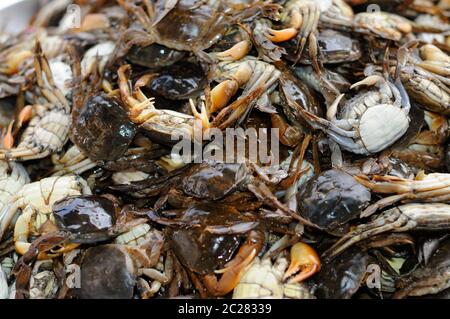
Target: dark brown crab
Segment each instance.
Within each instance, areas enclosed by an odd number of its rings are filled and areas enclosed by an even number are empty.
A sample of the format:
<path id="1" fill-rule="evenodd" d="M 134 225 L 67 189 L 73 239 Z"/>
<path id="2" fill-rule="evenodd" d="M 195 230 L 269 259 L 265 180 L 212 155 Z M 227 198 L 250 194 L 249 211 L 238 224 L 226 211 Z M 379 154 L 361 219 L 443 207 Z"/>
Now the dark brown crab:
<path id="1" fill-rule="evenodd" d="M 193 52 L 208 61 L 212 59 L 202 51 L 207 49 L 217 42 L 231 25 L 246 19 L 250 19 L 263 13 L 269 14 L 278 8 L 278 6 L 260 1 L 251 1 L 237 4 L 232 1 L 219 1 L 215 0 L 203 1 L 188 0 L 170 1 L 156 1 L 156 3 L 147 0 L 143 2 L 143 6 L 137 6 L 129 1 L 119 0 L 120 5 L 126 10 L 133 13 L 143 28 L 132 27 L 127 32 L 126 37 L 130 44 L 137 44 L 141 46 L 157 43 L 176 50 Z"/>
<path id="2" fill-rule="evenodd" d="M 357 217 L 362 210 L 369 205 L 371 194 L 369 190 L 360 184 L 351 175 L 336 169 L 323 172 L 319 175 L 312 178 L 301 188 L 297 195 L 297 199 L 298 205 L 297 210 L 302 216 L 316 225 L 320 228 L 332 234 L 340 234 L 347 225 L 348 221 Z"/>
<path id="3" fill-rule="evenodd" d="M 397 285 L 400 289 L 393 296 L 393 298 L 404 298 L 408 296 L 421 296 L 431 294 L 436 294 L 450 287 L 450 240 L 447 239 L 439 245 L 439 247 L 436 252 L 432 255 L 429 262 L 424 266 L 418 268 L 409 275 L 404 278 L 400 278 L 397 283 Z"/>
<path id="4" fill-rule="evenodd" d="M 366 275 L 370 259 L 368 253 L 358 248 L 354 247 L 352 249 L 347 251 L 336 259 L 322 263 L 321 271 L 313 278 L 315 294 L 318 298 L 350 299 L 361 286 Z"/>
<path id="5" fill-rule="evenodd" d="M 261 250 L 264 244 L 264 234 L 259 227 L 259 222 L 251 215 L 240 214 L 234 207 L 218 204 L 197 204 L 182 212 L 182 215 L 176 218 L 161 218 L 149 212 L 150 220 L 174 228 L 170 230 L 171 246 L 175 254 L 182 264 L 195 276 L 199 276 L 209 293 L 214 296 L 221 296 L 230 293 L 238 283 L 242 272 L 253 260 Z M 215 276 L 222 273 L 220 280 Z M 196 282 L 197 289 L 202 290 Z"/>

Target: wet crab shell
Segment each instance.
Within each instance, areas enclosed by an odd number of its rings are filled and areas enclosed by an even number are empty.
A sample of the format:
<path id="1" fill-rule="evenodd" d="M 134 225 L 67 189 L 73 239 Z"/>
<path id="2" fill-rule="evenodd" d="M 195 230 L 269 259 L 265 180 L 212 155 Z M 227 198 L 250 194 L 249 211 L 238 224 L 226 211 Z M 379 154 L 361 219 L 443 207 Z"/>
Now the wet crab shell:
<path id="1" fill-rule="evenodd" d="M 203 199 L 212 200 L 217 200 L 236 190 L 241 183 L 245 179 L 247 172 L 245 164 L 239 163 L 225 163 L 213 162 L 202 164 L 193 169 L 193 172 L 184 178 L 182 182 L 182 190 L 188 195 Z"/>
<path id="2" fill-rule="evenodd" d="M 358 41 L 344 33 L 329 29 L 326 29 L 318 34 L 317 39 L 321 57 L 321 62 L 325 64 L 333 64 L 356 61 L 360 59 L 362 55 L 362 50 Z M 283 43 L 283 45 L 287 50 L 286 59 L 293 62 L 296 61 L 297 57 L 295 53 L 297 49 L 297 40 L 293 40 Z M 299 62 L 302 64 L 311 64 L 311 60 L 309 52 L 309 48 L 305 48 L 305 52 Z"/>
<path id="3" fill-rule="evenodd" d="M 176 6 L 158 23 L 152 29 L 157 39 L 157 43 L 164 45 L 169 48 L 175 49 L 181 51 L 191 51 L 207 49 L 219 40 L 225 32 L 229 24 L 228 17 L 224 12 L 226 5 L 221 1 L 205 1 L 199 5 L 196 1 L 188 0 L 178 1 Z"/>
<path id="4" fill-rule="evenodd" d="M 74 122 L 72 136 L 75 143 L 90 159 L 95 161 L 102 160 L 114 160 L 120 158 L 125 152 L 135 136 L 137 128 L 129 119 L 127 112 L 123 109 L 119 101 L 114 98 L 102 94 L 91 97 L 86 101 L 81 109 L 78 117 Z"/>
<path id="5" fill-rule="evenodd" d="M 71 196 L 57 202 L 53 205 L 52 209 L 58 229 L 69 232 L 75 235 L 73 242 L 82 243 L 93 243 L 110 239 L 109 230 L 114 224 L 115 220 L 115 208 L 113 202 L 104 197 L 91 195 L 83 196 Z"/>
<path id="6" fill-rule="evenodd" d="M 332 169 L 324 172 L 308 181 L 300 190 L 297 194 L 297 198 L 298 206 L 297 211 L 305 218 L 309 220 L 320 228 L 332 233 L 341 233 L 340 227 L 344 225 L 350 220 L 356 217 L 369 203 L 371 198 L 371 194 L 369 190 L 360 184 L 350 175 L 342 171 L 336 169 Z"/>
<path id="7" fill-rule="evenodd" d="M 86 250 L 81 265 L 81 279 L 80 288 L 77 295 L 82 299 L 128 299 L 132 298 L 135 284 L 135 275 L 136 271 L 132 259 L 121 245 L 110 244 L 106 245 L 92 247 Z"/>
<path id="8" fill-rule="evenodd" d="M 182 264 L 196 273 L 203 275 L 210 274 L 224 266 L 233 256 L 238 249 L 242 240 L 245 235 L 233 234 L 227 234 L 223 235 L 213 234 L 204 229 L 208 226 L 219 226 L 230 225 L 241 222 L 245 219 L 234 207 L 216 204 L 199 204 L 188 209 L 184 212 L 183 219 L 190 223 L 194 223 L 201 226 L 184 229 L 178 229 L 173 231 L 171 237 L 171 245 L 174 252 Z"/>
<path id="9" fill-rule="evenodd" d="M 200 65 L 189 62 L 180 62 L 163 69 L 158 72 L 158 76 L 151 81 L 150 89 L 153 95 L 159 95 L 171 100 L 182 100 L 197 97 L 206 84 L 206 77 Z"/>
<path id="10" fill-rule="evenodd" d="M 313 279 L 315 286 L 314 293 L 318 298 L 333 299 L 349 299 L 360 288 L 361 284 L 365 277 L 367 272 L 367 268 L 370 259 L 367 253 L 355 247 L 346 251 L 341 255 L 330 261 L 322 263 L 321 270 Z"/>
<path id="11" fill-rule="evenodd" d="M 133 46 L 127 54 L 126 59 L 135 65 L 146 67 L 150 69 L 158 69 L 162 67 L 166 67 L 171 65 L 182 59 L 185 55 L 185 52 L 170 49 L 161 45 L 157 44 L 152 44 L 152 45 L 144 47 Z"/>

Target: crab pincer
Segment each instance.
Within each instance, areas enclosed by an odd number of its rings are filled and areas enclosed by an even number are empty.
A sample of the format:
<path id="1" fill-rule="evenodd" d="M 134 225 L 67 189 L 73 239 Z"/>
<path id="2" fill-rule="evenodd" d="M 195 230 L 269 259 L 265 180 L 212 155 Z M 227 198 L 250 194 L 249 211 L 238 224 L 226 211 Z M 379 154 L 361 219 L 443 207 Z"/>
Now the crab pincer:
<path id="1" fill-rule="evenodd" d="M 313 248 L 307 244 L 300 241 L 291 247 L 291 261 L 289 266 L 284 275 L 284 280 L 286 280 L 290 283 L 295 283 L 303 281 L 307 279 L 312 276 L 320 270 L 320 265 L 321 265 L 319 256 Z"/>

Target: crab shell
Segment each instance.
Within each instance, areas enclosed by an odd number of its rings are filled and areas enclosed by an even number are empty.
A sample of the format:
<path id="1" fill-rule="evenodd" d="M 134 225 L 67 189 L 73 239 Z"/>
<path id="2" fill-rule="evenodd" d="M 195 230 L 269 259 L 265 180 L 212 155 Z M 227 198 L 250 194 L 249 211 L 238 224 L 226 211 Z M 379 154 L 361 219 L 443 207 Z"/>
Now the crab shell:
<path id="1" fill-rule="evenodd" d="M 370 108 L 362 115 L 359 125 L 359 132 L 361 140 L 367 150 L 371 153 L 376 153 L 395 143 L 407 130 L 409 125 L 409 117 L 403 110 L 395 106 L 387 104 L 381 104 Z"/>

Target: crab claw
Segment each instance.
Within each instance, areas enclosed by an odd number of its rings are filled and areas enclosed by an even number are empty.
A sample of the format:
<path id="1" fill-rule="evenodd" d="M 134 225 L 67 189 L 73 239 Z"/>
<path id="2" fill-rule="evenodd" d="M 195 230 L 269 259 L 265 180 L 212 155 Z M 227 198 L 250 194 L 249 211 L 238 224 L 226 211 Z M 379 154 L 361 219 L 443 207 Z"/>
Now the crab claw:
<path id="1" fill-rule="evenodd" d="M 226 80 L 222 82 L 212 89 L 210 93 L 210 99 L 211 103 L 210 108 L 210 112 L 213 113 L 225 107 L 231 98 L 235 95 L 239 88 L 239 87 L 248 82 L 251 76 L 252 76 L 253 70 L 247 63 L 242 63 L 239 67 L 232 79 Z"/>
<path id="2" fill-rule="evenodd" d="M 293 38 L 297 35 L 298 31 L 297 29 L 293 28 L 288 28 L 280 30 L 269 29 L 268 31 L 267 38 L 274 43 L 287 41 Z"/>
<path id="3" fill-rule="evenodd" d="M 229 262 L 224 269 L 216 271 L 214 274 L 204 276 L 204 283 L 210 293 L 215 296 L 222 296 L 232 291 L 238 284 L 244 269 L 253 262 L 254 259 L 262 248 L 262 244 L 264 240 L 259 232 L 251 231 L 245 243 L 242 245 L 234 259 Z M 218 282 L 216 275 L 217 274 L 222 274 L 222 276 Z"/>
<path id="4" fill-rule="evenodd" d="M 291 247 L 291 262 L 285 274 L 283 279 L 286 280 L 287 279 L 299 271 L 301 272 L 292 278 L 287 283 L 295 283 L 300 282 L 310 277 L 316 273 L 320 270 L 320 260 L 318 255 L 312 247 L 304 243 L 300 242 Z"/>
<path id="5" fill-rule="evenodd" d="M 202 101 L 201 106 L 201 110 L 202 111 L 198 112 L 194 103 L 192 99 L 190 99 L 189 102 L 191 109 L 191 111 L 195 118 L 201 121 L 202 132 L 204 130 L 210 129 L 211 125 L 209 120 L 209 116 L 204 103 Z"/>
<path id="6" fill-rule="evenodd" d="M 212 89 L 210 93 L 211 104 L 210 108 L 210 112 L 213 113 L 221 109 L 226 106 L 231 97 L 236 93 L 239 87 L 238 83 L 233 80 L 227 80 L 222 82 Z"/>
<path id="7" fill-rule="evenodd" d="M 32 244 L 28 242 L 28 238 L 30 234 L 30 224 L 32 223 L 33 215 L 33 211 L 29 210 L 22 213 L 18 218 L 14 227 L 14 233 L 15 251 L 20 255 L 25 255 L 28 251 Z M 59 256 L 64 253 L 72 250 L 77 248 L 81 244 L 72 243 L 68 243 L 61 246 L 54 250 L 50 250 L 47 252 L 42 251 L 39 253 L 37 258 L 40 260 L 51 259 Z"/>
<path id="8" fill-rule="evenodd" d="M 379 75 L 371 75 L 362 80 L 358 82 L 353 84 L 350 88 L 351 89 L 353 89 L 363 85 L 370 86 L 376 85 L 378 83 L 384 79 Z"/>
<path id="9" fill-rule="evenodd" d="M 236 61 L 241 59 L 247 55 L 247 54 L 250 50 L 251 46 L 251 42 L 247 40 L 242 40 L 244 41 L 239 42 L 229 49 L 225 51 L 217 53 L 215 55 L 219 60 L 226 61 Z"/>
<path id="10" fill-rule="evenodd" d="M 31 105 L 26 105 L 20 112 L 18 118 L 18 122 L 17 124 L 18 128 L 22 127 L 23 124 L 28 122 L 29 121 L 30 121 L 33 116 L 33 106 Z"/>
<path id="11" fill-rule="evenodd" d="M 7 150 L 9 150 L 13 148 L 14 144 L 14 137 L 12 131 L 13 126 L 15 121 L 11 121 L 9 125 L 5 135 L 3 138 L 3 148 Z"/>

